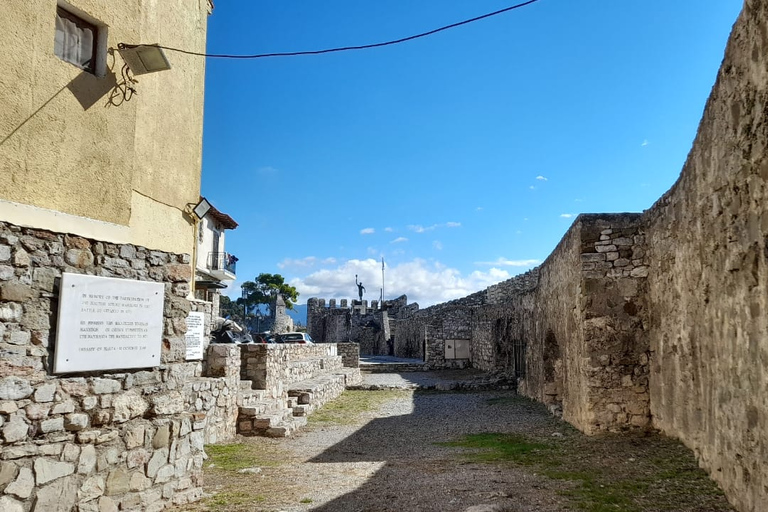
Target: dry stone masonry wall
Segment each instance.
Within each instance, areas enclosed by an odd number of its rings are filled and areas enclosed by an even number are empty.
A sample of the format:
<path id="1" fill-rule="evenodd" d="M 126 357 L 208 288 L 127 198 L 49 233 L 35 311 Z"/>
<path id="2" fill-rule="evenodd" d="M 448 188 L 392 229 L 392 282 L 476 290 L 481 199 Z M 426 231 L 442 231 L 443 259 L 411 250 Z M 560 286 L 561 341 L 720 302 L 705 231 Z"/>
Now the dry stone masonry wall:
<path id="1" fill-rule="evenodd" d="M 205 442 L 224 441 L 233 437 L 239 364 L 231 364 L 235 354 L 221 354 L 223 366 L 229 365 L 236 370 L 213 378 L 204 377 L 201 362 L 185 362 L 185 319 L 190 307 L 187 297 L 191 272 L 188 255 L 176 255 L 128 245 L 109 244 L 68 235 L 22 228 L 0 222 L 0 510 L 18 511 L 95 510 L 161 510 L 170 503 L 181 504 L 198 499 L 202 493 L 201 477 Z M 60 276 L 64 272 L 165 282 L 164 323 L 160 366 L 151 369 L 104 373 L 51 375 L 56 327 Z"/>

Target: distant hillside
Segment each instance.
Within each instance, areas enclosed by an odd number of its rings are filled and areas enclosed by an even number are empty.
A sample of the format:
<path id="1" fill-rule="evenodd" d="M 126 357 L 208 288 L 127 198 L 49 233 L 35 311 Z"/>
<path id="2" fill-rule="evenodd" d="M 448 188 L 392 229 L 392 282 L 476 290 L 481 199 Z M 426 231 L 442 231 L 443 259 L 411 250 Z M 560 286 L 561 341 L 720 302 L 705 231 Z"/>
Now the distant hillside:
<path id="1" fill-rule="evenodd" d="M 307 307 L 306 303 L 301 305 L 294 305 L 294 310 L 286 310 L 288 315 L 292 318 L 295 324 L 299 323 L 304 326 L 308 325 L 307 324 Z"/>

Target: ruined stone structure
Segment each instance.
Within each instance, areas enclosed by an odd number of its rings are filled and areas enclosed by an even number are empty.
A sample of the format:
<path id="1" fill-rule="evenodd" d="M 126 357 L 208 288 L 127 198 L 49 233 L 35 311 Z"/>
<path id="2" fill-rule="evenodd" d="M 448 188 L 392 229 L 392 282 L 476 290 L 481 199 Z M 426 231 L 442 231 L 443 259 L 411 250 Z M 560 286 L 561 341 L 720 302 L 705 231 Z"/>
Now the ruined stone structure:
<path id="1" fill-rule="evenodd" d="M 395 355 L 399 357 L 423 357 L 418 348 L 410 348 L 400 343 L 398 333 L 399 326 L 419 309 L 418 304 L 407 304 L 407 297 L 404 295 L 390 301 L 385 301 L 380 305 L 379 301 L 372 301 L 370 307 L 367 300 L 362 301 L 341 299 L 339 308 L 335 299 L 329 299 L 327 308 L 325 299 L 311 298 L 307 300 L 307 332 L 318 342 L 338 342 L 351 341 L 360 344 L 360 353 L 366 355 Z"/>
<path id="2" fill-rule="evenodd" d="M 768 152 L 768 1 L 747 0 L 733 31 L 722 66 L 705 111 L 694 145 L 677 183 L 644 214 L 580 215 L 551 255 L 537 269 L 457 301 L 419 311 L 400 332 L 411 346 L 427 345 L 427 360 L 439 366 L 450 342 L 467 340 L 471 365 L 488 370 L 503 371 L 517 377 L 519 391 L 545 403 L 584 432 L 653 427 L 680 439 L 693 450 L 739 511 L 761 512 L 768 502 L 768 373 Z"/>

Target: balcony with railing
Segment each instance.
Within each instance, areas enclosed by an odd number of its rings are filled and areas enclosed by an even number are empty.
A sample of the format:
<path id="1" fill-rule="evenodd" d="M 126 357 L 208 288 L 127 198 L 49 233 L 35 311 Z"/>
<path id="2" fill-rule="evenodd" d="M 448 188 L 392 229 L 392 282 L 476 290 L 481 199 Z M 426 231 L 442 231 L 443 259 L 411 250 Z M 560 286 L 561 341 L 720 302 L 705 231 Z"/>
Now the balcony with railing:
<path id="1" fill-rule="evenodd" d="M 231 254 L 224 252 L 211 252 L 208 254 L 207 265 L 207 269 L 209 274 L 219 280 L 234 280 L 236 277 L 236 263 L 239 259 Z"/>

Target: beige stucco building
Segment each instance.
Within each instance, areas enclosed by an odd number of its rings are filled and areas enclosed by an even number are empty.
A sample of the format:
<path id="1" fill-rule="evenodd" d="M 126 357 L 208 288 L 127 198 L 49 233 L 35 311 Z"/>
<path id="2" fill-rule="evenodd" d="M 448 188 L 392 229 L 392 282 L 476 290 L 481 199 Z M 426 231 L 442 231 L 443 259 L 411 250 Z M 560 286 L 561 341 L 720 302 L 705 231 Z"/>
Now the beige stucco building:
<path id="1" fill-rule="evenodd" d="M 3 2 L 0 38 L 0 100 L 0 219 L 17 225 L 73 234 L 110 242 L 126 243 L 177 253 L 193 254 L 196 238 L 193 217 L 185 212 L 199 200 L 205 58 L 173 52 L 166 53 L 172 69 L 139 76 L 135 95 L 127 101 L 123 72 L 124 61 L 116 50 L 119 43 L 152 43 L 199 52 L 205 51 L 207 18 L 212 8 L 211 0 L 130 0 L 122 3 L 106 0 L 30 0 Z M 74 41 L 85 48 L 65 48 Z M 78 51 L 93 52 L 84 57 Z"/>

